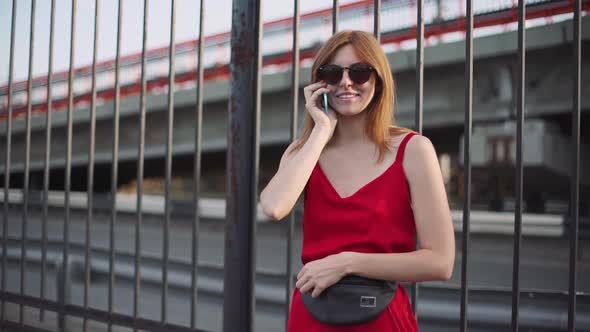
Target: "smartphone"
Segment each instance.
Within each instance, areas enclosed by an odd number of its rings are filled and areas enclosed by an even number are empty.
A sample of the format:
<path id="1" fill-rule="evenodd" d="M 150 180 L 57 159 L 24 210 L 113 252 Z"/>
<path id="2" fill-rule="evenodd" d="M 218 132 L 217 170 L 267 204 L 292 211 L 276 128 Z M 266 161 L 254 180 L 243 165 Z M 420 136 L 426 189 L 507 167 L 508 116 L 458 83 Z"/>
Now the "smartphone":
<path id="1" fill-rule="evenodd" d="M 327 93 L 323 93 L 323 103 L 324 111 L 327 115 L 328 113 L 328 95 Z"/>

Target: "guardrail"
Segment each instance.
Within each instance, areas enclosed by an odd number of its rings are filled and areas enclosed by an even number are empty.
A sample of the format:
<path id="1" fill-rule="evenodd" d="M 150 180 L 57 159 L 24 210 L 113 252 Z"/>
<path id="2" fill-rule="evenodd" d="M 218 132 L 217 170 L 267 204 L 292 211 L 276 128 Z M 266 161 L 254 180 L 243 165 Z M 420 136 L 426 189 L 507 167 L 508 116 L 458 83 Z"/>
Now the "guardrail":
<path id="1" fill-rule="evenodd" d="M 532 291 L 522 290 L 521 328 L 560 331 L 567 330 L 566 310 L 556 310 L 556 303 L 567 303 L 567 294 L 563 292 Z M 493 327 L 503 330 L 510 326 L 510 315 L 509 306 L 512 290 L 501 287 L 471 287 L 470 294 L 470 324 Z M 436 322 L 443 325 L 457 324 L 458 308 L 448 300 L 457 297 L 461 288 L 441 285 L 435 283 L 423 283 L 420 289 L 421 303 L 418 313 L 423 321 Z M 267 305 L 275 308 L 285 306 L 285 274 L 258 268 L 256 272 L 255 296 L 257 303 L 263 307 Z M 57 274 L 58 297 L 67 297 L 72 292 L 68 289 L 60 289 L 62 283 L 72 288 L 72 283 L 84 283 L 83 266 L 85 243 L 70 242 L 70 275 Z M 198 263 L 199 281 L 198 289 L 200 293 L 223 298 L 223 266 L 219 265 Z M 169 287 L 185 291 L 190 291 L 192 262 L 188 259 L 171 257 L 168 263 L 170 275 L 168 281 Z M 109 275 L 109 249 L 95 246 L 92 248 L 91 275 L 94 284 L 105 283 Z M 162 259 L 154 255 L 143 254 L 141 258 L 142 264 L 141 282 L 157 287 L 161 285 Z M 117 251 L 115 268 L 117 280 L 122 283 L 134 284 L 133 266 L 135 258 L 134 252 Z M 577 316 L 577 331 L 590 331 L 590 294 L 578 295 L 580 311 Z M 48 239 L 47 263 L 58 271 L 62 271 L 62 243 L 60 239 Z M 29 239 L 26 259 L 30 266 L 41 263 L 41 239 Z M 8 238 L 7 255 L 9 262 L 19 263 L 21 258 L 20 238 Z M 61 278 L 67 278 L 70 282 L 63 283 Z"/>
<path id="2" fill-rule="evenodd" d="M 494 212 L 473 210 L 471 214 L 470 222 L 471 228 L 471 233 L 480 233 L 514 235 L 514 212 Z M 522 234 L 526 236 L 561 237 L 566 234 L 565 216 L 552 214 L 540 214 L 524 213 L 522 217 Z M 226 216 L 226 203 L 225 199 L 207 198 L 199 198 L 199 213 L 201 217 L 224 220 Z M 164 215 L 164 197 L 157 195 L 143 195 L 142 212 L 146 214 Z M 137 195 L 119 193 L 116 197 L 116 208 L 119 213 L 137 213 Z M 191 201 L 172 200 L 172 213 L 176 215 L 192 216 L 194 209 Z M 87 209 L 87 194 L 83 192 L 70 192 L 70 208 L 75 209 Z M 100 195 L 94 193 L 94 209 L 110 210 L 112 205 L 108 194 Z M 64 207 L 64 192 L 50 191 L 48 195 L 48 206 L 55 207 Z M 462 232 L 463 212 L 458 210 L 451 210 L 454 227 L 456 232 Z M 22 204 L 23 195 L 21 190 L 9 190 L 9 204 Z M 42 206 L 42 192 L 31 192 L 29 204 Z M 262 211 L 262 207 L 258 206 L 257 222 L 273 222 Z M 3 190 L 0 194 L 0 202 L 4 202 L 4 193 Z M 297 215 L 301 216 L 302 210 L 300 206 L 296 211 Z"/>

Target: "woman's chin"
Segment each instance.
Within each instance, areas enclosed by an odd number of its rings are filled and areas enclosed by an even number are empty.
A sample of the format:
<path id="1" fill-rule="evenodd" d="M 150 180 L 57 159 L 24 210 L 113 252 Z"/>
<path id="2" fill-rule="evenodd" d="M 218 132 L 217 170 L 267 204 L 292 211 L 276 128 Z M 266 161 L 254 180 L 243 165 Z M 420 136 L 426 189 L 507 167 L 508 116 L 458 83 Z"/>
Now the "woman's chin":
<path id="1" fill-rule="evenodd" d="M 340 107 L 335 109 L 338 114 L 349 117 L 357 115 L 361 113 L 362 112 L 362 108 L 358 107 Z"/>

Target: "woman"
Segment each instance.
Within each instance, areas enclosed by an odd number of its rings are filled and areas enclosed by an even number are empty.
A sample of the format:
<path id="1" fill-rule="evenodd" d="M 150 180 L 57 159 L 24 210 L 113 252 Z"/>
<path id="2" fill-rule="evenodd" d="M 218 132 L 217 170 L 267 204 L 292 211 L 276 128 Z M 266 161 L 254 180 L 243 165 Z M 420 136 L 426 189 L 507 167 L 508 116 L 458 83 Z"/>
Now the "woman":
<path id="1" fill-rule="evenodd" d="M 455 250 L 452 222 L 436 153 L 429 139 L 408 130 L 394 126 L 394 82 L 386 57 L 377 41 L 368 33 L 357 31 L 342 31 L 330 38 L 320 50 L 312 67 L 312 83 L 304 88 L 307 112 L 302 135 L 287 148 L 280 162 L 279 169 L 260 195 L 263 212 L 276 220 L 280 220 L 290 212 L 301 193 L 305 191 L 304 198 L 302 261 L 304 265 L 298 275 L 288 325 L 288 331 L 417 331 L 417 324 L 406 292 L 400 284 L 391 303 L 377 318 L 365 323 L 347 326 L 331 326 L 315 320 L 302 304 L 301 293 L 309 292 L 314 298 L 347 275 L 402 282 L 407 281 L 448 280 L 452 273 Z M 328 93 L 328 112 L 323 111 L 322 93 Z M 415 233 L 419 239 L 419 248 L 415 248 Z"/>

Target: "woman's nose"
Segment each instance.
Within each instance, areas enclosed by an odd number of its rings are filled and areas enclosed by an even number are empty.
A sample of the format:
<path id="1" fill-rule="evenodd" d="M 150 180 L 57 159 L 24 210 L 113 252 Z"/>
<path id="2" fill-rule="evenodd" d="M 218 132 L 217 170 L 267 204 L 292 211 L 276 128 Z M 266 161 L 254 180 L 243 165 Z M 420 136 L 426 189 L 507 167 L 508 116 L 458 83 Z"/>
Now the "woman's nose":
<path id="1" fill-rule="evenodd" d="M 340 85 L 345 86 L 350 86 L 354 83 L 353 82 L 350 78 L 348 74 L 348 70 L 344 70 L 342 78 L 340 82 Z"/>

